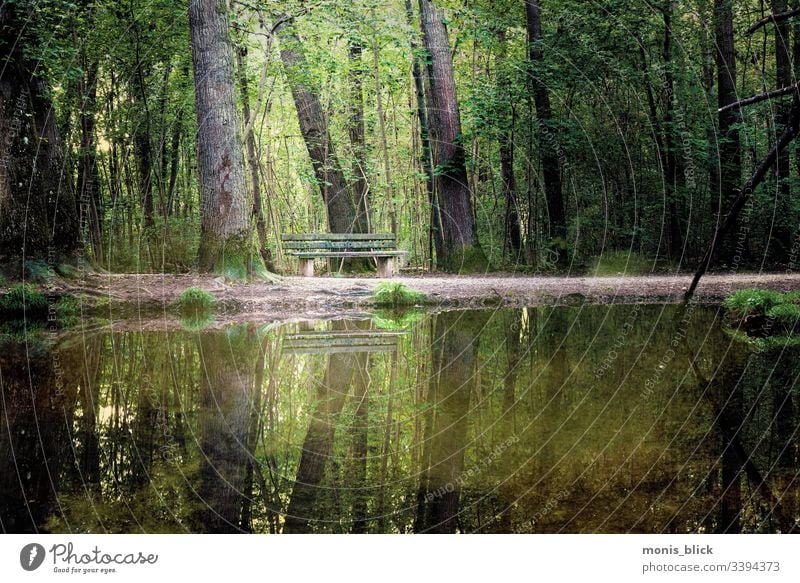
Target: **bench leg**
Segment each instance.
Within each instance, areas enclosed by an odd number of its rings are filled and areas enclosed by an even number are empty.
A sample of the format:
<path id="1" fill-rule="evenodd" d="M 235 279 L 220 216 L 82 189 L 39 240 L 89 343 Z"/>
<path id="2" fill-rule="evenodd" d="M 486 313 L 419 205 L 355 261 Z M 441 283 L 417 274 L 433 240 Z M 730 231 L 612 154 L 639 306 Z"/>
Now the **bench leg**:
<path id="1" fill-rule="evenodd" d="M 378 276 L 382 278 L 392 278 L 394 271 L 394 257 L 377 257 L 378 267 Z"/>
<path id="2" fill-rule="evenodd" d="M 300 276 L 305 277 L 314 277 L 314 259 L 299 259 L 299 266 Z"/>

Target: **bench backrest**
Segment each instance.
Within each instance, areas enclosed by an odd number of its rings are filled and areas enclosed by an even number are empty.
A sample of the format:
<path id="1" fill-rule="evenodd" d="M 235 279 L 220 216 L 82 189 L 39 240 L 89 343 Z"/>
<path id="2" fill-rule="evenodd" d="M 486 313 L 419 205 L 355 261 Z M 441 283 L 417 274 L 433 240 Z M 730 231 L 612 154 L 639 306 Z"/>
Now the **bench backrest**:
<path id="1" fill-rule="evenodd" d="M 395 235 L 390 233 L 369 234 L 361 233 L 346 234 L 316 233 L 308 234 L 286 234 L 282 235 L 283 248 L 287 250 L 315 251 L 322 250 L 395 250 L 397 244 Z"/>

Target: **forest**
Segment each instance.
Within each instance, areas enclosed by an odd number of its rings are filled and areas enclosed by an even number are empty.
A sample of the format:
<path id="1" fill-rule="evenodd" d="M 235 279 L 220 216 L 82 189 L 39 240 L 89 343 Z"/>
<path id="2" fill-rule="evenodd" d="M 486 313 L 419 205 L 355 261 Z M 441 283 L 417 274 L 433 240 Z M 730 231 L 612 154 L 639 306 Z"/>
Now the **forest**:
<path id="1" fill-rule="evenodd" d="M 406 270 L 480 272 L 489 269 L 532 273 L 695 270 L 715 240 L 713 266 L 735 270 L 749 268 L 793 269 L 798 249 L 800 150 L 793 140 L 798 128 L 797 68 L 800 64 L 800 6 L 786 0 L 612 0 L 587 2 L 575 0 L 272 0 L 108 1 L 5 0 L 0 8 L 0 261 L 7 277 L 18 278 L 46 267 L 64 271 L 77 264 L 110 272 L 162 273 L 209 272 L 236 278 L 293 272 L 294 266 L 280 245 L 286 233 L 392 233 L 406 254 Z M 739 231 L 716 232 L 730 214 Z"/>
<path id="2" fill-rule="evenodd" d="M 800 130 L 800 0 L 0 0 L 0 533 L 800 533 Z"/>

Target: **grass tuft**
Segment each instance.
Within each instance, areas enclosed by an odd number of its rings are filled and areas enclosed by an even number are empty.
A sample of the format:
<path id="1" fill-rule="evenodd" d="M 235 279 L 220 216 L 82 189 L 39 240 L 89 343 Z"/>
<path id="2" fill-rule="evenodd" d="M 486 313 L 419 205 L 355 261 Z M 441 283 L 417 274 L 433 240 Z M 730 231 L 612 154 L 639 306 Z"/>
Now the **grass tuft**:
<path id="1" fill-rule="evenodd" d="M 25 283 L 21 283 L 13 286 L 4 294 L 0 298 L 0 314 L 13 315 L 28 313 L 46 313 L 48 306 L 47 298 L 32 285 Z"/>
<path id="2" fill-rule="evenodd" d="M 213 296 L 209 293 L 199 288 L 191 287 L 183 291 L 178 298 L 174 301 L 174 305 L 183 313 L 189 313 L 210 312 L 214 310 L 216 302 Z"/>
<path id="3" fill-rule="evenodd" d="M 404 284 L 400 283 L 382 282 L 377 285 L 374 290 L 372 296 L 377 305 L 392 307 L 409 306 L 426 302 L 426 296 L 421 292 L 409 289 Z"/>
<path id="4" fill-rule="evenodd" d="M 747 316 L 756 315 L 765 315 L 775 306 L 785 303 L 787 299 L 784 294 L 771 290 L 748 289 L 735 292 L 724 301 L 723 305 L 729 313 L 736 317 L 742 318 Z"/>

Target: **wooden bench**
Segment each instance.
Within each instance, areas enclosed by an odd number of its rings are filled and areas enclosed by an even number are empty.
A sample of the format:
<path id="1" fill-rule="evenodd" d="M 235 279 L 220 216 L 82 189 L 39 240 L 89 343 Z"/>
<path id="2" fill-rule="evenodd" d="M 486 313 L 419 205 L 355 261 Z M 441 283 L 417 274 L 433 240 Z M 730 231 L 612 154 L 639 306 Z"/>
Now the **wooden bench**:
<path id="1" fill-rule="evenodd" d="M 390 233 L 376 234 L 365 234 L 361 233 L 345 234 L 312 233 L 308 234 L 285 234 L 281 237 L 285 254 L 299 258 L 300 264 L 300 275 L 306 277 L 314 277 L 314 258 L 376 258 L 379 277 L 392 277 L 395 267 L 395 259 L 407 253 L 397 250 L 396 236 Z"/>
<path id="2" fill-rule="evenodd" d="M 397 340 L 405 333 L 396 331 L 376 330 L 315 331 L 290 334 L 284 337 L 282 350 L 282 354 L 325 354 L 350 353 L 395 352 L 397 348 Z"/>

